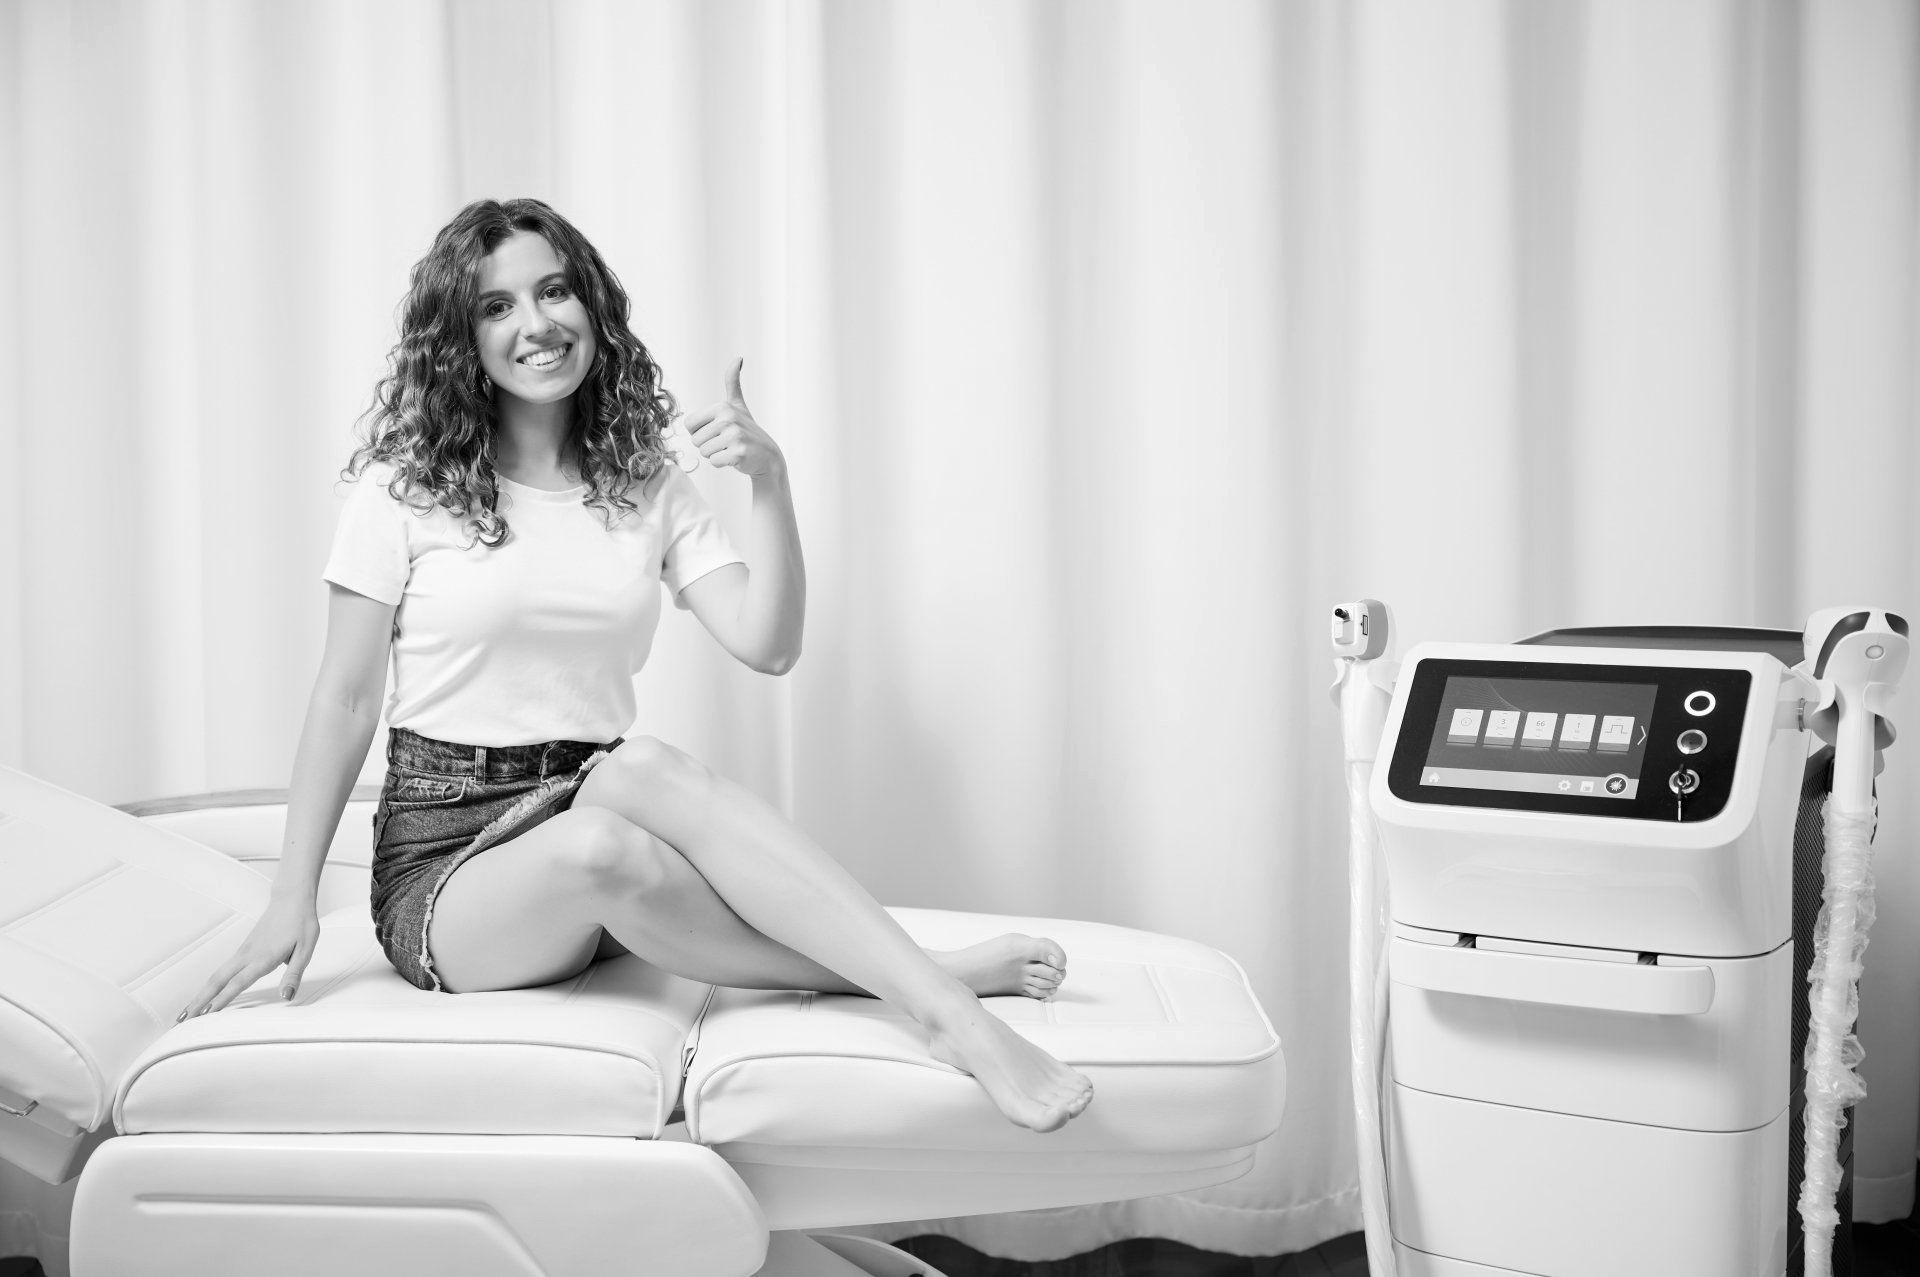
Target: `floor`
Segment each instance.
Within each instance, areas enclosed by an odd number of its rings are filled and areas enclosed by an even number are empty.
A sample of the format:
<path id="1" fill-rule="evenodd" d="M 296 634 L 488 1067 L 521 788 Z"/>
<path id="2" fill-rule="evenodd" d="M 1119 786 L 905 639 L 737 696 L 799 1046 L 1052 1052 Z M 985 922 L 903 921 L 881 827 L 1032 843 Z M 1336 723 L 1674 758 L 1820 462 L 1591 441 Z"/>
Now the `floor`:
<path id="1" fill-rule="evenodd" d="M 1913 1277 L 1920 1272 L 1920 1201 L 1907 1219 L 1880 1225 L 1854 1225 L 1853 1232 L 1855 1262 L 1854 1277 Z"/>
<path id="2" fill-rule="evenodd" d="M 1307 1251 L 1279 1257 L 1244 1258 L 1205 1252 L 1160 1239 L 1118 1243 L 1068 1260 L 1030 1265 L 985 1257 L 949 1239 L 933 1237 L 912 1238 L 900 1245 L 952 1277 L 1369 1277 L 1362 1235 L 1352 1232 Z M 1920 1205 L 1919 1201 L 1908 1219 L 1881 1225 L 1856 1225 L 1853 1230 L 1854 1264 L 1851 1277 L 1920 1277 Z"/>
<path id="3" fill-rule="evenodd" d="M 1206 1252 L 1169 1241 L 1149 1239 L 1121 1242 L 1068 1260 L 1034 1264 L 992 1259 L 944 1237 L 920 1237 L 901 1243 L 902 1247 L 953 1277 L 1367 1277 L 1368 1267 L 1360 1233 L 1338 1237 L 1308 1251 L 1280 1257 L 1241 1258 Z M 1855 1264 L 1852 1277 L 1914 1277 L 1920 1273 L 1920 1203 L 1907 1220 L 1873 1226 L 1854 1226 Z M 43 1277 L 38 1263 L 30 1259 L 0 1259 L 0 1277 Z"/>
<path id="4" fill-rule="evenodd" d="M 1311 1251 L 1281 1257 L 1244 1259 L 1213 1254 L 1167 1241 L 1147 1239 L 1119 1243 L 1088 1254 L 1055 1263 L 1030 1264 L 993 1259 L 942 1237 L 921 1237 L 901 1243 L 902 1247 L 953 1277 L 1229 1277 L 1366 1277 L 1367 1267 L 1361 1235 L 1353 1234 L 1329 1241 Z M 44 1277 L 36 1260 L 0 1258 L 0 1277 Z"/>
<path id="5" fill-rule="evenodd" d="M 1218 1254 L 1159 1239 L 1141 1239 L 1116 1243 L 1073 1258 L 1052 1262 L 1028 1263 L 990 1258 L 948 1238 L 931 1236 L 908 1239 L 895 1244 L 951 1277 L 1367 1277 L 1368 1270 L 1363 1239 L 1358 1232 L 1335 1238 L 1309 1251 L 1282 1256 L 1246 1258 Z"/>

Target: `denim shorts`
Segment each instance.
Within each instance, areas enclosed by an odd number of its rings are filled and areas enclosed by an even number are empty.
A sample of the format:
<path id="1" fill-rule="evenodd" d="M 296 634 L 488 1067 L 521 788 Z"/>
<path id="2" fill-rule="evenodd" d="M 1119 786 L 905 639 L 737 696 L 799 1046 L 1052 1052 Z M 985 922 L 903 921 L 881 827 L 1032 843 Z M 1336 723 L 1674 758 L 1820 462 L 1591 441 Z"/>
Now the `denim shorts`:
<path id="1" fill-rule="evenodd" d="M 436 898 L 453 871 L 469 858 L 522 833 L 570 807 L 589 770 L 618 745 L 568 741 L 501 747 L 474 746 L 437 740 L 397 727 L 389 734 L 387 774 L 373 822 L 374 852 L 371 905 L 377 936 L 388 959 L 404 978 L 422 990 L 443 991 L 428 946 L 428 933 Z"/>

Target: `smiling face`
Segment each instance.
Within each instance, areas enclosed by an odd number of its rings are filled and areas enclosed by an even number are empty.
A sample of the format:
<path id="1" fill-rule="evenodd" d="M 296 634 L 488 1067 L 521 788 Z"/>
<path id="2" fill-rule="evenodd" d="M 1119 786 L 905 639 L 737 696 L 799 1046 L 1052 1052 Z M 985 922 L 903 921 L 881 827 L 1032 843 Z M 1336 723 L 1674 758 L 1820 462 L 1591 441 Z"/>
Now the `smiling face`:
<path id="1" fill-rule="evenodd" d="M 561 401 L 578 389 L 595 363 L 596 343 L 588 310 L 571 288 L 557 253 L 542 235 L 518 230 L 480 261 L 473 323 L 481 365 L 500 393 L 535 405 Z"/>

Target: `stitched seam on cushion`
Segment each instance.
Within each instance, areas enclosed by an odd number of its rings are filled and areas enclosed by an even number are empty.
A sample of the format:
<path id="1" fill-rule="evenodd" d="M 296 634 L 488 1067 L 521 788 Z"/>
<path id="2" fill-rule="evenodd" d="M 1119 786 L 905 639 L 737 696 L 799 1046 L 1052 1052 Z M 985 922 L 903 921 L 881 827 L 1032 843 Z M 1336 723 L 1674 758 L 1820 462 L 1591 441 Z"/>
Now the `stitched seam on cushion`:
<path id="1" fill-rule="evenodd" d="M 117 1129 L 124 1133 L 124 1107 L 126 1099 L 138 1080 L 160 1064 L 198 1052 L 252 1048 L 311 1047 L 337 1044 L 417 1046 L 423 1044 L 418 1040 L 328 1037 L 324 1038 L 283 1038 L 257 1042 L 217 1042 L 176 1049 L 141 1062 L 137 1071 L 131 1071 L 119 1088 L 111 1107 L 112 1117 Z M 652 1067 L 649 1059 L 626 1052 L 576 1045 L 561 1046 L 556 1044 L 515 1040 L 461 1040 L 431 1042 L 435 1045 L 472 1046 L 491 1046 L 510 1045 L 562 1050 L 577 1050 L 592 1054 L 606 1055 L 642 1067 L 660 1081 L 662 1094 L 667 1091 L 667 1075 Z M 656 1112 L 654 1129 L 656 1137 L 664 1125 Z"/>
<path id="2" fill-rule="evenodd" d="M 1093 963 L 1105 963 L 1109 965 L 1134 965 L 1144 967 L 1151 966 L 1162 971 L 1188 971 L 1232 982 L 1236 972 L 1240 977 L 1240 985 L 1248 987 L 1242 970 L 1235 963 L 1235 971 L 1229 971 L 1177 962 L 1122 957 L 1110 958 L 1087 958 L 1077 955 L 1074 960 Z"/>
<path id="3" fill-rule="evenodd" d="M 1161 1005 L 1162 1011 L 1168 1023 L 1180 1023 L 1180 1018 L 1174 1008 L 1172 1000 L 1167 991 L 1155 966 L 1148 964 L 1143 967 L 1149 981 Z"/>
<path id="4" fill-rule="evenodd" d="M 0 928 L 0 933 L 7 932 L 92 889 L 99 884 L 128 870 L 128 864 L 122 860 L 99 874 L 85 880 L 31 912 L 19 916 Z"/>
<path id="5" fill-rule="evenodd" d="M 30 1020 L 42 1025 L 71 1052 L 88 1076 L 94 1097 L 91 1120 L 78 1124 L 89 1130 L 95 1129 L 115 1109 L 111 1101 L 105 1105 L 106 1113 L 102 1112 L 101 1098 L 105 1096 L 106 1075 L 99 1062 L 80 1040 L 68 1032 L 60 1025 L 41 1016 L 32 1009 L 11 998 L 4 998 L 5 1002 L 19 1011 Z M 61 1113 L 61 1117 L 67 1120 L 74 1120 Z"/>
<path id="6" fill-rule="evenodd" d="M 564 999 L 562 1005 L 570 1004 L 584 991 L 604 964 L 604 962 L 590 961 L 588 967 L 579 974 L 575 979 L 573 987 Z"/>
<path id="7" fill-rule="evenodd" d="M 374 955 L 364 953 L 361 958 L 344 971 L 334 977 L 316 994 L 309 1001 L 317 1000 L 324 996 L 366 967 Z M 380 953 L 383 960 L 385 955 Z"/>
<path id="8" fill-rule="evenodd" d="M 651 1057 L 607 1046 L 578 1043 L 561 1043 L 528 1039 L 486 1038 L 445 1038 L 431 1039 L 360 1036 L 345 1037 L 331 1035 L 323 1037 L 276 1037 L 258 1041 L 222 1041 L 173 1047 L 163 1054 L 153 1056 L 142 1063 L 141 1073 L 164 1061 L 200 1052 L 250 1048 L 309 1047 L 342 1044 L 412 1047 L 427 1045 L 482 1048 L 498 1046 L 516 1046 L 605 1055 L 643 1065 L 652 1064 Z"/>
<path id="9" fill-rule="evenodd" d="M 165 970 L 179 963 L 189 954 L 202 947 L 214 937 L 239 922 L 252 922 L 253 918 L 235 912 L 203 933 L 122 986 L 129 993 L 151 980 Z"/>
<path id="10" fill-rule="evenodd" d="M 1271 1043 L 1269 1055 L 1279 1050 L 1281 1045 L 1280 1037 L 1265 1009 L 1251 993 L 1251 984 L 1243 967 L 1230 955 L 1223 952 L 1219 955 L 1228 963 L 1239 978 L 1241 988 L 1247 991 L 1251 1002 L 1259 1021 L 1266 1031 Z"/>
<path id="11" fill-rule="evenodd" d="M 849 1059 L 912 1065 L 972 1076 L 929 1057 L 912 1058 L 889 1055 L 819 1050 L 756 1053 L 734 1056 L 715 1066 L 703 1076 L 703 1086 L 724 1071 L 762 1060 Z M 1098 1059 L 1063 1062 L 1080 1067 L 1159 1067 L 1192 1068 L 1240 1067 L 1270 1058 L 1278 1049 L 1277 1042 L 1260 1051 L 1246 1055 L 1200 1059 Z"/>
<path id="12" fill-rule="evenodd" d="M 697 1114 L 686 1106 L 686 1081 L 691 1072 L 707 1017 L 711 1011 L 718 996 L 719 987 L 710 985 L 700 1008 L 683 1037 L 680 1074 L 676 1085 L 675 1098 L 682 1104 L 689 1135 L 697 1143 L 700 1139 Z M 663 1130 L 671 1114 L 671 1107 L 662 1121 Z"/>

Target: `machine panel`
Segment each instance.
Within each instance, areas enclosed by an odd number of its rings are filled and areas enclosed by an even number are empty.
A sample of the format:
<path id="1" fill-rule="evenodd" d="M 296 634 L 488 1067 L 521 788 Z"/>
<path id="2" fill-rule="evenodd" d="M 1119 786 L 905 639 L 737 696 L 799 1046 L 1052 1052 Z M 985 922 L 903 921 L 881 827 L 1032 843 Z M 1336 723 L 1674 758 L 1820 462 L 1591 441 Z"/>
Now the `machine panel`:
<path id="1" fill-rule="evenodd" d="M 1427 659 L 1416 666 L 1387 776 L 1391 793 L 1407 802 L 1692 823 L 1708 819 L 1724 809 L 1733 781 L 1752 675 L 1736 669 Z"/>

